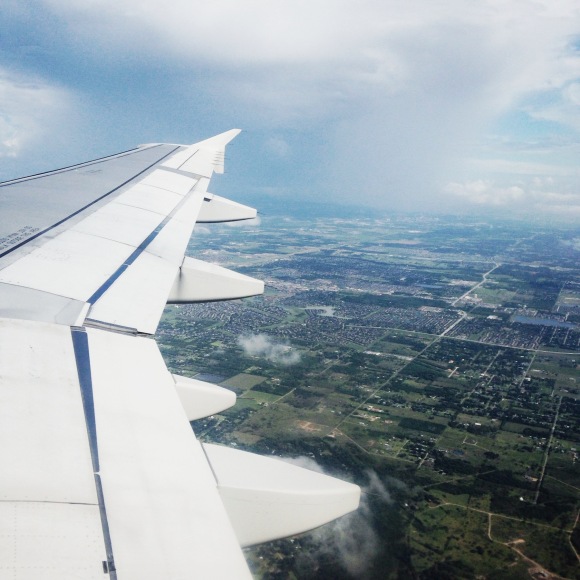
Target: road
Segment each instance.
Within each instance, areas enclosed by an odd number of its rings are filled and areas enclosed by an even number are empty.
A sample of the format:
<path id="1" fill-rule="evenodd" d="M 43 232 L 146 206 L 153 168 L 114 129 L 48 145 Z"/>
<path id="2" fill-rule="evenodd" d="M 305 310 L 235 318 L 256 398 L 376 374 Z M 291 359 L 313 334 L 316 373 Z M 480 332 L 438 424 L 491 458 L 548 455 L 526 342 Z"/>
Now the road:
<path id="1" fill-rule="evenodd" d="M 548 460 L 550 451 L 552 444 L 553 437 L 556 425 L 559 417 L 559 413 L 562 401 L 562 396 L 560 396 L 558 404 L 556 410 L 553 423 L 551 429 L 549 438 L 547 442 L 544 455 L 544 459 L 542 467 L 534 500 L 534 504 L 537 504 L 542 485 L 544 479 L 546 467 Z"/>
<path id="2" fill-rule="evenodd" d="M 451 303 L 453 307 L 460 301 L 470 294 L 472 292 L 481 286 L 486 282 L 489 275 L 496 269 L 501 266 L 501 263 L 494 262 L 495 266 L 482 275 L 482 280 L 461 296 Z"/>

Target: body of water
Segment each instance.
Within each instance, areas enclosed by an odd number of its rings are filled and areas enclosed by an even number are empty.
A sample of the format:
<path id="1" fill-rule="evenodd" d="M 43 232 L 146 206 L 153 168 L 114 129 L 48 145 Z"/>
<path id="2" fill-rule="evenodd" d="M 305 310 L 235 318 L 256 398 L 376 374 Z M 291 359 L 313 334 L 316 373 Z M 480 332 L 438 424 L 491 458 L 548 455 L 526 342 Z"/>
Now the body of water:
<path id="1" fill-rule="evenodd" d="M 568 328 L 572 329 L 576 327 L 576 325 L 572 323 L 568 322 L 564 322 L 552 319 L 544 318 L 536 318 L 523 316 L 519 315 L 515 315 L 512 321 L 524 324 L 540 325 L 545 326 L 564 328 Z"/>

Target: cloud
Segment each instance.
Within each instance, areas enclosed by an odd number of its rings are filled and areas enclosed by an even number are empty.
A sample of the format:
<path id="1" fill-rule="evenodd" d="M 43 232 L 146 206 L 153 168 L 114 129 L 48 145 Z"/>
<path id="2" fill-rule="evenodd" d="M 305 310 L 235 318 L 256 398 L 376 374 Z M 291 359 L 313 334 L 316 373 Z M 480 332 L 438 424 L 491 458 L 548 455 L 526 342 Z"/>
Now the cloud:
<path id="1" fill-rule="evenodd" d="M 291 458 L 281 458 L 281 460 L 287 463 L 313 471 L 318 473 L 325 474 L 324 469 L 313 459 L 309 457 L 305 456 L 298 456 Z"/>
<path id="2" fill-rule="evenodd" d="M 272 362 L 286 366 L 293 365 L 299 363 L 301 359 L 299 351 L 293 349 L 289 344 L 273 342 L 272 338 L 264 334 L 251 334 L 249 335 L 243 335 L 238 338 L 238 343 L 247 355 L 263 357 Z"/>
<path id="3" fill-rule="evenodd" d="M 317 529 L 310 533 L 309 549 L 300 552 L 297 559 L 298 570 L 311 571 L 316 569 L 317 562 L 327 557 L 340 563 L 351 576 L 358 579 L 366 578 L 375 558 L 384 547 L 373 523 L 376 513 L 373 507 L 373 503 L 389 504 L 393 502 L 388 486 L 392 488 L 401 488 L 405 485 L 391 477 L 386 483 L 372 469 L 367 469 L 365 474 L 368 479 L 367 485 L 363 488 L 359 507 L 356 511 Z M 301 456 L 288 461 L 296 465 L 324 473 L 324 471 L 313 459 Z"/>
<path id="4" fill-rule="evenodd" d="M 580 212 L 580 192 L 575 186 L 574 181 L 558 175 L 551 176 L 539 175 L 526 175 L 522 172 L 517 185 L 498 184 L 492 181 L 482 180 L 449 183 L 445 188 L 446 194 L 451 198 L 455 198 L 459 204 L 464 204 L 506 211 L 514 211 L 520 214 L 531 216 L 559 216 L 563 218 L 576 219 Z"/>
<path id="5" fill-rule="evenodd" d="M 203 134 L 233 123 L 254 130 L 242 155 L 242 175 L 255 187 L 279 189 L 282 183 L 292 195 L 402 209 L 438 209 L 451 198 L 441 194 L 441 184 L 494 180 L 482 165 L 465 171 L 466 160 L 479 159 L 549 165 L 563 133 L 572 144 L 579 144 L 580 54 L 575 40 L 579 32 L 580 6 L 575 0 L 498 1 L 432 0 L 365 0 L 355 3 L 344 0 L 278 0 L 217 1 L 107 0 L 38 0 L 37 10 L 21 10 L 13 3 L 10 29 L 19 30 L 29 53 L 13 52 L 14 63 L 56 73 L 65 85 L 91 95 L 84 110 L 98 121 L 91 141 L 139 142 L 149 133 L 156 140 L 185 136 L 192 126 Z M 508 152 L 501 142 L 533 130 L 535 141 L 546 144 L 548 151 Z M 498 194 L 488 191 L 486 204 L 516 194 L 517 179 L 495 186 L 509 191 Z M 37 11 L 50 25 L 27 26 Z M 572 167 L 576 159 L 570 153 L 564 165 Z M 502 139 L 484 139 L 491 132 Z M 256 165 L 256 150 L 264 153 Z"/>
<path id="6" fill-rule="evenodd" d="M 498 206 L 501 205 L 507 205 L 516 201 L 520 201 L 525 195 L 524 190 L 519 186 L 499 187 L 492 183 L 482 180 L 462 183 L 451 183 L 446 186 L 445 190 L 449 193 L 465 199 L 474 204 Z"/>
<path id="7" fill-rule="evenodd" d="M 66 130 L 66 116 L 71 113 L 73 105 L 70 95 L 66 90 L 52 85 L 35 77 L 12 73 L 0 67 L 0 157 L 13 158 L 17 157 L 44 140 L 60 141 L 59 128 Z"/>
<path id="8" fill-rule="evenodd" d="M 335 557 L 347 572 L 356 578 L 365 578 L 366 572 L 379 550 L 380 540 L 372 524 L 373 515 L 369 504 L 364 495 L 358 510 L 341 518 L 331 525 L 331 529 L 323 527 L 313 531 L 313 538 L 318 548 L 318 552 L 313 556 L 318 560 L 322 555 L 329 554 Z M 299 561 L 299 565 L 305 564 Z"/>
<path id="9" fill-rule="evenodd" d="M 179 62 L 195 71 L 212 71 L 204 81 L 232 94 L 256 107 L 259 102 L 267 108 L 255 111 L 258 116 L 280 110 L 285 114 L 343 114 L 345 119 L 361 117 L 353 105 L 378 106 L 384 113 L 392 108 L 389 98 L 404 94 L 411 98 L 404 109 L 410 121 L 415 107 L 422 103 L 434 113 L 450 99 L 449 107 L 457 110 L 460 121 L 466 112 L 486 116 L 509 104 L 526 92 L 563 86 L 578 75 L 578 60 L 570 44 L 580 10 L 573 1 L 498 4 L 492 0 L 469 6 L 462 0 L 449 0 L 444 4 L 421 0 L 367 0 L 354 4 L 345 0 L 321 0 L 314 4 L 305 0 L 283 0 L 273 3 L 263 0 L 202 2 L 177 0 L 169 4 L 160 0 L 144 3 L 137 0 L 96 0 L 85 4 L 72 0 L 45 0 L 44 4 L 66 23 L 72 40 L 90 57 L 87 46 L 92 47 L 92 58 L 134 66 L 130 53 L 140 57 L 143 62 Z M 434 115 L 429 126 L 447 120 Z M 200 76 L 194 73 L 196 85 L 200 86 Z"/>
<path id="10" fill-rule="evenodd" d="M 211 234 L 212 230 L 208 227 L 207 226 L 196 223 L 193 232 L 194 235 L 207 235 Z"/>
<path id="11" fill-rule="evenodd" d="M 392 503 L 391 495 L 387 489 L 385 484 L 373 470 L 367 469 L 366 474 L 369 480 L 367 487 L 365 489 L 365 493 L 376 496 L 381 499 L 385 503 Z"/>
<path id="12" fill-rule="evenodd" d="M 501 174 L 504 176 L 508 175 L 513 179 L 519 176 L 543 176 L 549 178 L 553 176 L 572 176 L 577 173 L 577 169 L 575 168 L 547 163 L 541 163 L 530 161 L 521 161 L 493 158 L 495 159 L 482 159 L 469 161 L 470 163 L 477 171 L 487 174 Z M 520 144 L 516 151 L 520 152 L 524 149 L 531 150 L 538 147 L 543 147 L 538 143 Z M 553 148 L 557 147 L 557 144 L 552 144 Z"/>

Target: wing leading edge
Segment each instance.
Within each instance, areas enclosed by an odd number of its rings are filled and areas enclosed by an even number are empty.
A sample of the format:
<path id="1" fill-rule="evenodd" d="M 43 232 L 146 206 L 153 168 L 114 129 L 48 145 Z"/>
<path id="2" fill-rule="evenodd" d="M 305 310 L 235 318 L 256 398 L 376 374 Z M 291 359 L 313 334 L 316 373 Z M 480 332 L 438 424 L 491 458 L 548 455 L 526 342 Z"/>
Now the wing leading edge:
<path id="1" fill-rule="evenodd" d="M 124 153 L 51 172 L 0 184 L 0 327 L 0 462 L 8 467 L 0 480 L 0 560 L 13 579 L 62 578 L 63 571 L 75 577 L 148 578 L 250 578 L 240 547 L 304 531 L 357 508 L 360 491 L 357 486 L 245 452 L 199 443 L 188 422 L 218 412 L 235 403 L 234 394 L 214 385 L 169 373 L 153 337 L 165 304 L 231 299 L 263 293 L 263 282 L 184 256 L 194 224 L 255 218 L 255 210 L 207 192 L 212 173 L 222 173 L 226 144 L 240 132 L 233 130 L 192 145 L 149 144 Z M 29 216 L 31 205 L 40 211 Z"/>

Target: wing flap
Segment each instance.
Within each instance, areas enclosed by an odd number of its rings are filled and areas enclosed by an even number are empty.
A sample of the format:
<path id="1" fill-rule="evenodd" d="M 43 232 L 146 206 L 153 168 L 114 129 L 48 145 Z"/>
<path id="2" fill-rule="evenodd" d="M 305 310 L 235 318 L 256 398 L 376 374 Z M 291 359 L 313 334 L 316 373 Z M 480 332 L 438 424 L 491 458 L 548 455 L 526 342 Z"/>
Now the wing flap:
<path id="1" fill-rule="evenodd" d="M 132 329 L 149 334 L 154 334 L 166 303 L 167 297 L 178 270 L 178 266 L 144 251 L 139 257 L 94 303 L 89 310 L 88 320 Z"/>
<path id="2" fill-rule="evenodd" d="M 0 463 L 3 467 L 0 482 L 0 547 L 1 576 L 22 580 L 44 579 L 57 580 L 63 578 L 63 570 L 72 578 L 103 578 L 102 562 L 107 559 L 90 452 L 87 442 L 87 431 L 70 330 L 67 326 L 20 320 L 0 320 Z"/>
<path id="3" fill-rule="evenodd" d="M 133 248 L 128 245 L 75 231 L 69 230 L 60 234 L 18 261 L 0 271 L 0 281 L 43 291 L 78 300 L 85 301 L 132 253 Z"/>
<path id="4" fill-rule="evenodd" d="M 86 441 L 86 428 L 69 328 L 63 326 L 18 320 L 0 320 L 0 465 L 12 467 L 3 470 L 0 482 L 0 496 L 4 500 L 69 502 L 74 503 L 97 503 L 90 456 Z"/>
<path id="5" fill-rule="evenodd" d="M 12 580 L 61 580 L 65 578 L 74 578 L 90 580 L 102 580 L 104 576 L 103 562 L 106 561 L 98 506 L 75 504 L 1 501 L 0 506 L 0 557 L 2 577 Z"/>
<path id="6" fill-rule="evenodd" d="M 122 243 L 136 249 L 148 235 L 157 227 L 164 216 L 150 211 L 114 201 L 91 215 L 70 230 Z"/>
<path id="7" fill-rule="evenodd" d="M 162 189 L 182 195 L 185 195 L 193 188 L 197 181 L 197 179 L 189 176 L 160 169 L 157 169 L 145 177 L 140 183 L 143 185 L 156 187 Z"/>
<path id="8" fill-rule="evenodd" d="M 164 226 L 151 241 L 147 246 L 147 252 L 159 256 L 176 265 L 181 266 L 184 260 L 184 255 L 189 241 L 191 237 L 195 222 L 203 202 L 204 189 L 204 180 L 200 180 L 191 195 L 184 199 L 182 204 L 176 210 Z"/>
<path id="9" fill-rule="evenodd" d="M 37 290 L 4 283 L 0 283 L 0 318 L 37 321 L 67 325 L 81 325 L 88 310 L 89 305 L 81 301 L 71 299 Z"/>
<path id="10" fill-rule="evenodd" d="M 166 190 L 161 190 L 156 187 L 139 183 L 116 198 L 116 202 L 154 212 L 160 215 L 165 216 L 171 212 L 181 200 L 183 196 L 177 193 Z"/>
<path id="11" fill-rule="evenodd" d="M 195 439 L 176 392 L 174 380 L 166 368 L 155 342 L 150 339 L 120 335 L 89 328 L 87 332 L 94 394 L 95 418 L 103 492 L 115 562 L 119 578 L 185 578 L 193 576 L 201 578 L 250 578 L 246 564 L 216 488 L 216 483 L 199 442 Z"/>

